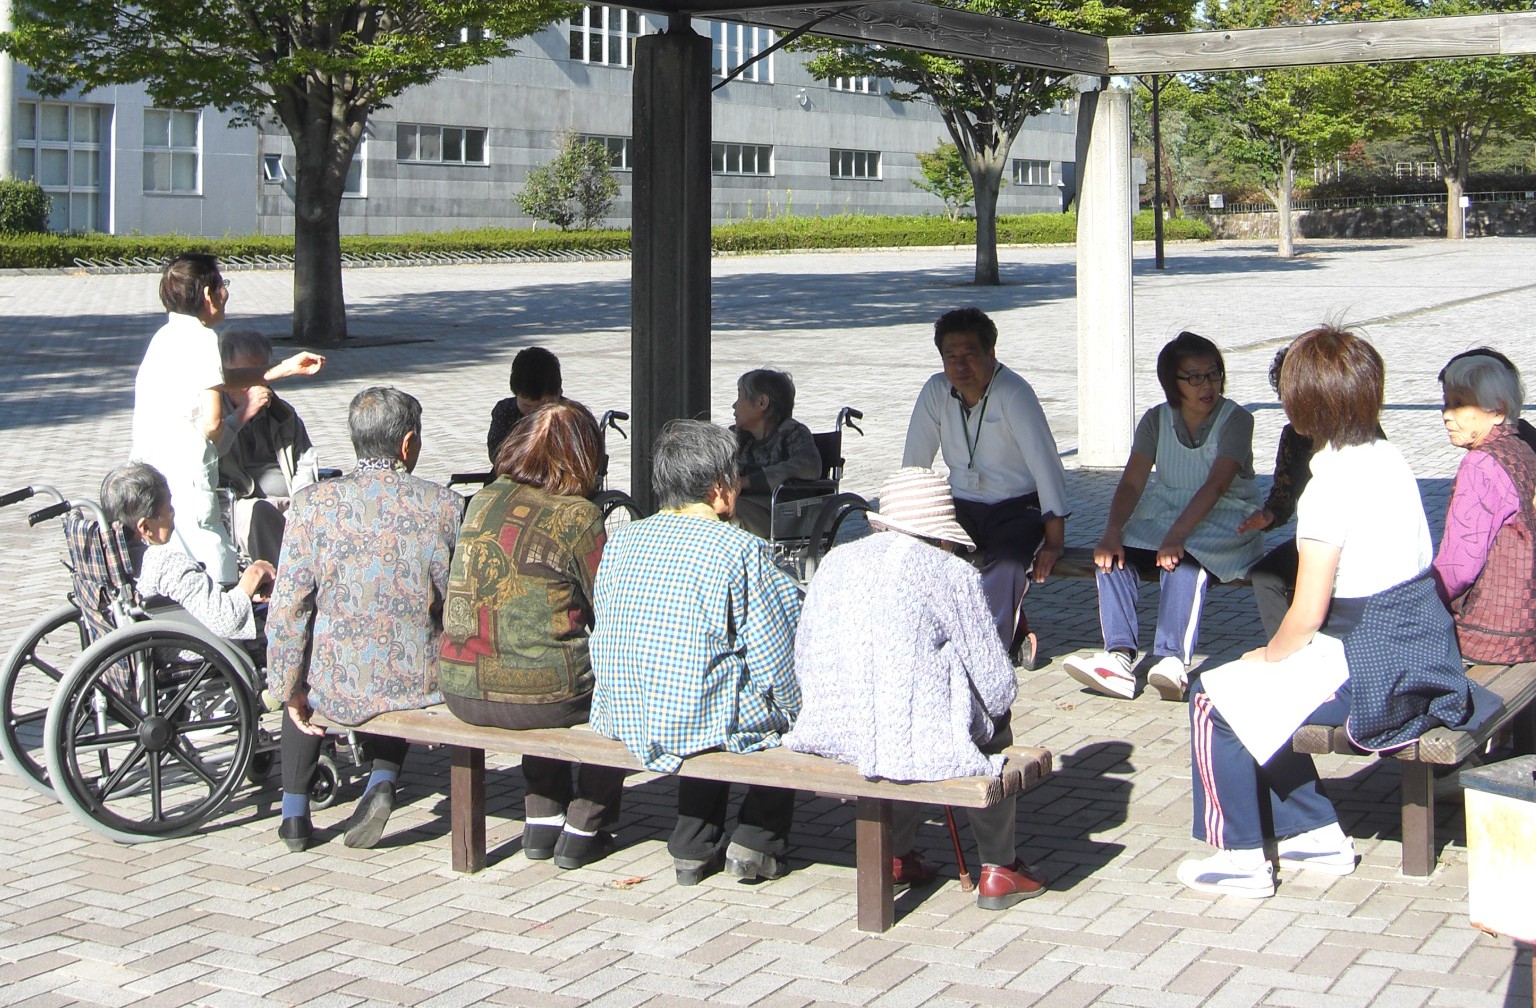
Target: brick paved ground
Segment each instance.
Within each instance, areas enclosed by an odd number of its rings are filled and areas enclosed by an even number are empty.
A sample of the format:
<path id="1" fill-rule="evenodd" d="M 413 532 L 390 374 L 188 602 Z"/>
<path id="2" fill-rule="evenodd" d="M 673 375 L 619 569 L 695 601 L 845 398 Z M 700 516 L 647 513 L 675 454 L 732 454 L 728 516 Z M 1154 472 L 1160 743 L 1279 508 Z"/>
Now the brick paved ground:
<path id="1" fill-rule="evenodd" d="M 672 792 L 666 780 L 636 779 L 628 790 L 619 852 L 594 868 L 565 873 L 519 856 L 521 775 L 505 764 L 490 775 L 492 866 L 472 880 L 448 871 L 445 761 L 434 753 L 412 763 L 387 841 L 369 853 L 344 849 L 334 830 L 351 803 L 317 814 L 320 844 L 298 855 L 274 843 L 276 784 L 246 790 L 201 836 L 128 848 L 95 837 L 61 809 L 0 772 L 0 1003 L 31 1006 L 462 1005 L 923 1005 L 1486 1006 L 1530 1003 L 1530 955 L 1467 926 L 1464 833 L 1457 808 L 1443 810 L 1441 871 L 1427 880 L 1400 877 L 1394 768 L 1338 759 L 1323 766 L 1364 861 L 1350 879 L 1287 878 L 1275 899 L 1253 903 L 1194 895 L 1175 883 L 1171 866 L 1191 851 L 1184 711 L 1148 698 L 1122 703 L 1083 693 L 1060 671 L 1059 657 L 1097 642 L 1092 585 L 1050 583 L 1030 600 L 1052 667 L 1022 676 L 1015 734 L 1058 753 L 1059 774 L 1020 803 L 1023 848 L 1057 880 L 1047 895 L 999 915 L 979 911 L 954 883 L 902 898 L 900 924 L 883 937 L 854 932 L 851 811 L 828 800 L 802 796 L 796 844 L 803 868 L 775 883 L 747 887 L 719 877 L 694 890 L 674 887 L 664 846 Z M 1536 369 L 1536 294 L 1528 239 L 1317 245 L 1287 264 L 1255 245 L 1188 245 L 1171 248 L 1167 272 L 1153 271 L 1139 248 L 1136 303 L 1141 404 L 1155 402 L 1152 358 L 1181 327 L 1212 335 L 1227 351 L 1231 396 L 1255 409 L 1262 470 L 1282 420 L 1263 375 L 1274 348 L 1323 317 L 1363 323 L 1389 363 L 1387 433 L 1410 452 L 1435 522 L 1458 457 L 1438 429 L 1436 370 L 1453 351 L 1489 342 Z M 798 375 L 801 417 L 822 428 L 844 402 L 864 409 L 868 437 L 850 439 L 848 488 L 870 492 L 897 463 L 911 396 L 936 363 L 927 328 L 939 310 L 975 301 L 1001 322 L 1000 357 L 1035 382 L 1066 452 L 1075 442 L 1073 254 L 1069 248 L 1004 251 L 1004 288 L 972 290 L 966 250 L 729 258 L 715 262 L 715 416 L 727 416 L 735 375 L 755 365 L 785 366 Z M 330 462 L 345 464 L 344 404 L 356 389 L 382 380 L 411 390 L 426 403 L 424 476 L 481 465 L 486 417 L 518 347 L 545 342 L 563 355 L 568 391 L 598 410 L 628 403 L 627 264 L 357 270 L 346 277 L 353 334 L 374 344 L 335 352 L 323 377 L 286 386 Z M 41 480 L 87 495 L 126 449 L 132 375 L 159 312 L 149 276 L 0 277 L 0 425 L 7 433 L 0 488 Z M 28 530 L 14 508 L 0 516 L 0 641 L 8 642 L 63 594 L 56 530 Z M 233 273 L 232 319 L 280 335 L 292 279 L 281 271 Z M 1208 603 L 1205 651 L 1224 660 L 1259 639 L 1249 595 L 1220 588 Z M 1114 476 L 1073 470 L 1071 542 L 1090 544 L 1099 532 Z M 939 819 L 920 838 L 934 860 L 951 863 Z M 627 455 L 618 447 L 612 482 L 627 486 Z"/>

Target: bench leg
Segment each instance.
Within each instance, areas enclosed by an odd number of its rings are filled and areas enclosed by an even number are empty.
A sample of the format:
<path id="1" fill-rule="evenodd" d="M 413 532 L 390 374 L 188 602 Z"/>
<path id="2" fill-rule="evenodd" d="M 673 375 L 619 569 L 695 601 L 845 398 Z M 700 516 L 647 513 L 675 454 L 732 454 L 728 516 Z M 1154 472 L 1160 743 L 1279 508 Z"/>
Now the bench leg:
<path id="1" fill-rule="evenodd" d="M 1536 704 L 1532 704 L 1513 718 L 1511 722 L 1511 739 L 1516 755 L 1536 753 Z M 1533 970 L 1536 970 L 1536 958 L 1533 958 Z"/>
<path id="2" fill-rule="evenodd" d="M 1403 849 L 1402 871 L 1404 875 L 1421 877 L 1433 874 L 1436 864 L 1433 765 L 1416 761 L 1402 761 L 1401 766 L 1401 806 Z"/>
<path id="3" fill-rule="evenodd" d="M 892 804 L 891 800 L 860 797 L 857 802 L 856 842 L 857 927 L 862 932 L 883 932 L 889 930 L 894 924 L 894 896 L 891 872 L 892 853 Z"/>
<path id="4" fill-rule="evenodd" d="M 450 789 L 452 840 L 452 866 L 454 871 L 469 873 L 479 872 L 486 867 L 485 798 L 484 789 L 484 750 L 452 745 L 452 759 Z"/>

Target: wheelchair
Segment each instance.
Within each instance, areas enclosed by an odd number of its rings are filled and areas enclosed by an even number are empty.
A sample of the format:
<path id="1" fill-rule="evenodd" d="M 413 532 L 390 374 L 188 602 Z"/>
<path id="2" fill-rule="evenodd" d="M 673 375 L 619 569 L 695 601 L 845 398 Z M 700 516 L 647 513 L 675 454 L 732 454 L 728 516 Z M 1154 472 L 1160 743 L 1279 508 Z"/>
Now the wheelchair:
<path id="1" fill-rule="evenodd" d="M 598 475 L 598 489 L 589 497 L 602 513 L 605 527 L 609 533 L 626 523 L 644 516 L 633 498 L 623 491 L 608 489 L 606 485 L 609 457 L 606 448 L 607 431 L 612 430 L 625 440 L 627 435 L 620 423 L 629 421 L 629 413 L 610 409 L 603 413 L 598 421 L 603 443 Z M 482 488 L 496 478 L 491 470 L 450 474 L 447 483 L 448 488 L 469 487 Z M 471 497 L 474 491 L 466 495 Z"/>
<path id="2" fill-rule="evenodd" d="M 256 659 L 241 645 L 219 639 L 173 602 L 141 598 L 134 585 L 124 532 L 108 522 L 95 502 L 67 500 L 51 486 L 35 485 L 0 495 L 0 508 L 38 496 L 54 502 L 29 515 L 29 525 L 62 516 L 71 582 L 68 600 L 35 621 L 11 648 L 0 671 L 0 755 L 23 782 L 40 793 L 56 797 L 76 819 L 116 842 L 133 843 L 188 835 L 218 813 L 243 781 L 261 785 L 276 760 L 277 736 L 262 723 L 261 678 Z M 334 749 L 324 755 L 311 788 L 311 803 L 322 808 L 334 803 L 343 779 Z"/>
<path id="3" fill-rule="evenodd" d="M 870 509 L 868 502 L 859 495 L 839 490 L 846 462 L 842 455 L 843 431 L 847 428 L 864 435 L 856 421 L 864 419 L 862 412 L 846 405 L 838 413 L 831 431 L 812 434 L 823 464 L 821 472 L 816 479 L 789 479 L 774 488 L 769 501 L 769 542 L 779 566 L 804 584 L 808 584 L 820 560 L 831 547 L 854 529 L 848 522 Z"/>

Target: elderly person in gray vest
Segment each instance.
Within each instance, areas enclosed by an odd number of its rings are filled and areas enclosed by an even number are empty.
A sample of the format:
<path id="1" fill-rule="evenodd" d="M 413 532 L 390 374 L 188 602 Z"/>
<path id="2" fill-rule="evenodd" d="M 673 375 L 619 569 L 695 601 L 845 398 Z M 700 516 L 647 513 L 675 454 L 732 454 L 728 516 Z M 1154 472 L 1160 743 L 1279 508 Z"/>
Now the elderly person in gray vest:
<path id="1" fill-rule="evenodd" d="M 267 620 L 269 689 L 287 705 L 281 740 L 283 791 L 279 838 L 292 850 L 303 850 L 311 838 L 308 796 L 324 730 L 310 721 L 316 710 L 336 725 L 363 726 L 356 735 L 373 761 L 366 791 L 344 833 L 347 847 L 370 848 L 380 840 L 394 803 L 395 785 L 409 744 L 403 740 L 366 733 L 366 721 L 381 713 L 439 704 L 438 660 L 443 610 L 462 509 L 458 494 L 412 475 L 421 449 L 421 406 L 415 398 L 394 388 L 373 387 L 356 394 L 349 409 L 349 426 L 357 458 L 356 469 L 341 478 L 305 487 L 293 500 Z"/>
<path id="2" fill-rule="evenodd" d="M 851 764 L 867 777 L 903 781 L 927 781 L 1001 773 L 1004 758 L 994 752 L 1003 745 L 1017 688 L 1013 667 L 997 635 L 978 572 L 955 553 L 976 548 L 957 521 L 947 482 L 931 470 L 912 466 L 895 472 L 881 488 L 879 513 L 868 517 L 877 534 L 833 549 L 818 569 L 804 603 L 795 647 L 795 666 L 803 697 L 802 710 L 784 745 Z M 990 808 L 968 810 L 983 867 L 977 905 L 999 911 L 1042 892 L 1047 881 L 1016 855 L 1014 797 Z M 893 818 L 893 878 L 898 886 L 930 882 L 937 873 L 913 849 L 920 807 L 901 803 Z"/>
<path id="3" fill-rule="evenodd" d="M 770 505 L 772 492 L 788 478 L 815 479 L 822 473 L 821 457 L 812 434 L 806 426 L 793 418 L 795 386 L 789 373 L 768 369 L 755 369 L 738 378 L 738 396 L 733 405 L 735 423 L 731 429 L 737 434 L 741 488 L 736 507 L 736 521 L 739 526 L 763 538 L 770 535 Z"/>

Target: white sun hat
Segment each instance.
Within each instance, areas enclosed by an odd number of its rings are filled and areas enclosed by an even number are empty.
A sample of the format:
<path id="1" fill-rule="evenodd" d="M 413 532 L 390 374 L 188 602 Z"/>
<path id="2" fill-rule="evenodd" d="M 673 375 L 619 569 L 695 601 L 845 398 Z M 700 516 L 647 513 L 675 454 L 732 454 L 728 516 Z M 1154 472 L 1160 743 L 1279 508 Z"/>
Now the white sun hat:
<path id="1" fill-rule="evenodd" d="M 878 512 L 870 513 L 867 520 L 873 528 L 899 532 L 923 538 L 936 539 L 953 543 L 968 551 L 976 549 L 974 542 L 957 521 L 949 486 L 946 480 L 931 469 L 919 467 L 906 467 L 889 476 L 880 490 Z"/>

